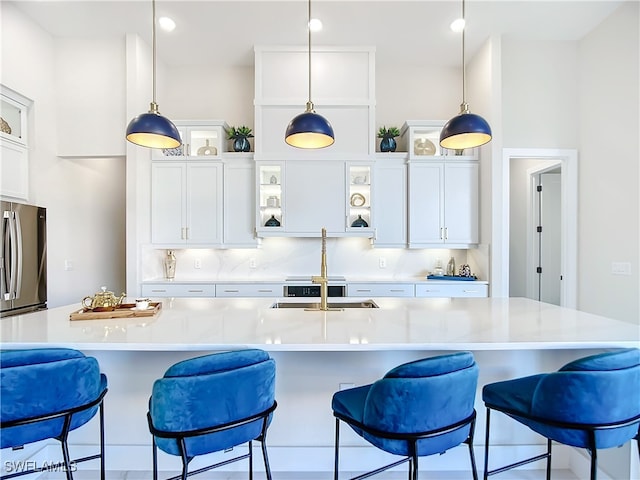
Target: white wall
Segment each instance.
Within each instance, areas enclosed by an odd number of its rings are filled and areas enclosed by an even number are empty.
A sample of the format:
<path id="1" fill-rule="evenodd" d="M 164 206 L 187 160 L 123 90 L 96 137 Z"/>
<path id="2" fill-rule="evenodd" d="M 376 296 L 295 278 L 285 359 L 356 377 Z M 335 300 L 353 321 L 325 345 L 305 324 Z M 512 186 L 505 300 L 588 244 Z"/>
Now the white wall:
<path id="1" fill-rule="evenodd" d="M 578 309 L 640 324 L 639 285 L 638 277 L 640 236 L 639 232 L 638 161 L 639 101 L 638 2 L 626 2 L 581 42 L 533 42 L 504 38 L 502 44 L 502 62 L 504 146 L 523 148 L 578 148 L 579 196 Z M 611 275 L 611 262 L 630 262 L 631 276 Z M 625 140 L 614 145 L 609 138 L 621 138 Z"/>
<path id="2" fill-rule="evenodd" d="M 48 218 L 48 303 L 51 307 L 78 302 L 85 295 L 99 290 L 102 284 L 116 291 L 124 288 L 124 158 L 68 159 L 57 157 L 58 137 L 78 136 L 86 140 L 87 111 L 82 114 L 73 111 L 65 118 L 73 121 L 62 122 L 57 95 L 69 78 L 69 71 L 60 69 L 59 56 L 63 51 L 72 56 L 73 48 L 65 42 L 64 48 L 14 7 L 2 1 L 2 83 L 30 98 L 34 101 L 30 116 L 30 203 L 46 207 Z M 121 103 L 124 98 L 123 86 L 113 81 L 110 93 L 112 102 Z M 116 67 L 106 62 L 102 74 L 107 78 Z M 65 259 L 73 263 L 73 270 L 64 271 Z M 82 96 L 88 92 L 78 91 L 78 100 L 90 102 Z M 92 53 L 97 57 L 104 51 L 99 48 Z M 105 58 L 113 58 L 110 47 Z M 76 62 L 75 66 L 84 67 L 83 62 Z M 105 115 L 96 108 L 95 115 Z M 99 138 L 100 132 L 94 132 L 95 138 Z"/>
<path id="3" fill-rule="evenodd" d="M 639 178 L 640 172 L 640 89 L 639 44 L 640 2 L 626 2 L 580 43 L 578 54 L 580 63 L 578 91 L 579 97 L 580 152 L 579 163 L 579 306 L 583 310 L 640 324 L 640 238 L 639 234 L 640 216 Z M 630 262 L 631 276 L 611 275 L 611 262 Z"/>

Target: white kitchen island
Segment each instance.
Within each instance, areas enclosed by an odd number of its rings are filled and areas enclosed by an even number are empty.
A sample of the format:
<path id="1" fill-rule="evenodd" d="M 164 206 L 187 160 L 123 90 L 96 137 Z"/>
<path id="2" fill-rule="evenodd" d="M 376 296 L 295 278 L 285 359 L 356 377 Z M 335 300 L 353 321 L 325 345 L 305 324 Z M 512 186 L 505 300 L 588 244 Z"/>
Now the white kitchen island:
<path id="1" fill-rule="evenodd" d="M 277 399 L 279 405 L 269 432 L 268 444 L 273 471 L 332 471 L 334 422 L 330 406 L 332 394 L 342 386 L 362 385 L 379 379 L 387 370 L 403 362 L 451 351 L 472 350 L 481 369 L 476 404 L 478 415 L 475 441 L 478 464 L 482 468 L 484 433 L 484 410 L 480 390 L 485 383 L 556 369 L 572 359 L 613 348 L 640 346 L 640 326 L 521 298 L 468 298 L 446 299 L 403 298 L 373 298 L 380 308 L 321 312 L 294 308 L 270 309 L 276 301 L 309 301 L 305 299 L 241 298 L 237 299 L 201 298 L 196 299 L 164 299 L 160 312 L 152 317 L 97 320 L 69 320 L 70 313 L 81 309 L 79 304 L 4 319 L 0 322 L 1 348 L 73 347 L 97 357 L 110 383 L 105 405 L 108 470 L 150 470 L 151 461 L 150 439 L 146 422 L 147 404 L 153 381 L 176 361 L 213 351 L 242 348 L 261 348 L 270 352 L 277 362 Z M 511 461 L 517 445 L 520 454 L 539 447 L 544 441 L 515 422 L 497 418 L 492 423 L 492 444 L 501 445 L 491 459 Z M 348 446 L 341 458 L 341 468 L 350 471 L 362 470 L 385 460 L 384 456 L 345 429 L 341 443 Z M 636 446 L 616 449 L 610 462 L 603 454 L 601 466 L 611 469 L 612 478 L 638 478 Z M 421 470 L 465 470 L 468 466 L 467 450 L 462 448 L 421 460 Z M 554 456 L 554 468 L 580 469 L 588 465 L 585 456 L 560 446 Z M 70 445 L 95 444 L 95 433 L 91 428 L 72 433 Z M 161 467 L 176 470 L 180 461 L 161 455 Z M 1 452 L 5 455 L 34 455 L 35 447 L 21 452 Z M 353 297 L 335 300 L 354 302 Z"/>

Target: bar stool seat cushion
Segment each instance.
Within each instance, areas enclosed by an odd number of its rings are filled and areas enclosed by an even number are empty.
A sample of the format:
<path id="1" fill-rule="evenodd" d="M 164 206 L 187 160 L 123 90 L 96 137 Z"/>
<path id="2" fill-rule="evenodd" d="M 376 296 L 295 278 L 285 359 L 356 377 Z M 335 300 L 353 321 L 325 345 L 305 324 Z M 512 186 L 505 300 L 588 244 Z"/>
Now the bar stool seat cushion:
<path id="1" fill-rule="evenodd" d="M 275 372 L 275 362 L 262 350 L 253 349 L 242 351 L 224 352 L 182 361 L 170 367 L 162 378 L 154 382 L 149 410 L 155 429 L 170 432 L 185 432 L 233 422 L 267 410 L 274 404 Z M 192 457 L 226 449 L 245 443 L 260 436 L 262 429 L 262 420 L 258 419 L 248 424 L 217 432 L 186 439 L 187 455 Z M 180 456 L 176 439 L 156 437 L 157 446 L 167 453 Z"/>
<path id="2" fill-rule="evenodd" d="M 624 421 L 640 414 L 640 349 L 626 349 L 613 353 L 609 352 L 590 356 L 568 363 L 557 372 L 536 375 L 484 385 L 483 399 L 488 408 L 502 411 L 545 437 L 567 445 L 584 448 L 589 448 L 589 432 L 561 424 L 586 424 L 601 425 Z M 638 431 L 638 423 L 627 426 L 595 431 L 596 447 L 600 449 L 618 446 L 635 437 Z"/>
<path id="3" fill-rule="evenodd" d="M 369 385 L 336 392 L 333 397 L 332 408 L 336 413 L 381 432 L 401 434 L 426 432 L 451 425 L 472 414 L 478 371 L 472 353 L 460 352 L 454 354 L 423 359 L 401 365 L 391 370 L 381 379 Z M 417 445 L 418 457 L 441 453 L 464 442 L 469 437 L 470 425 L 433 438 L 418 440 Z M 396 455 L 410 455 L 409 444 L 406 440 L 383 438 L 361 430 L 355 425 L 349 424 L 355 432 L 380 449 Z"/>

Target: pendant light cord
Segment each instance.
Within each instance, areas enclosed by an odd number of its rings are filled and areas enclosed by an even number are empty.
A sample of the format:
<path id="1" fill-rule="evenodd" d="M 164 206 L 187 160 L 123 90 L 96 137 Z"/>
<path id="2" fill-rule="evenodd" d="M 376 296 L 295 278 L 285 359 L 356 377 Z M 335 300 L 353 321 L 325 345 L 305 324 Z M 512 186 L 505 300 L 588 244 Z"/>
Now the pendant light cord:
<path id="1" fill-rule="evenodd" d="M 152 105 L 152 109 L 155 109 L 157 112 L 156 93 L 156 77 L 155 79 L 156 71 L 156 7 L 155 0 L 152 0 L 152 14 L 153 18 L 152 29 Z"/>
<path id="2" fill-rule="evenodd" d="M 465 9 L 465 0 L 462 0 L 462 17 L 463 21 L 462 38 L 462 68 L 463 90 L 462 95 L 463 103 L 466 103 L 466 76 L 465 53 L 465 32 L 466 28 Z"/>
<path id="3" fill-rule="evenodd" d="M 308 32 L 308 97 L 307 110 L 313 109 L 313 105 L 311 99 L 311 81 L 312 83 L 311 76 L 311 28 L 310 24 L 311 20 L 311 0 L 308 0 L 308 22 L 307 26 Z"/>
<path id="4" fill-rule="evenodd" d="M 466 98 L 466 74 L 465 51 L 465 32 L 466 28 L 465 7 L 465 0 L 462 0 L 462 18 L 463 22 L 462 37 L 462 99 L 461 112 L 468 111 L 468 108 Z"/>

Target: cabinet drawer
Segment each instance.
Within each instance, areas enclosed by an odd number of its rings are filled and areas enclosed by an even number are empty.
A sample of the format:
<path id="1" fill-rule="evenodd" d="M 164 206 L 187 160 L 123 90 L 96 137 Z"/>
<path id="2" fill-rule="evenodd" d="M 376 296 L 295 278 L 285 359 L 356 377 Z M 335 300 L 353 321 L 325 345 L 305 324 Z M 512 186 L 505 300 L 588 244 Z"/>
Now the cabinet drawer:
<path id="1" fill-rule="evenodd" d="M 156 297 L 215 297 L 215 284 L 143 284 L 141 290 L 142 296 L 153 298 Z"/>
<path id="2" fill-rule="evenodd" d="M 283 297 L 283 284 L 216 284 L 216 297 Z"/>
<path id="3" fill-rule="evenodd" d="M 488 297 L 488 284 L 473 284 L 471 281 L 470 284 L 417 284 L 415 287 L 415 297 Z"/>
<path id="4" fill-rule="evenodd" d="M 350 297 L 361 297 L 365 296 L 382 297 L 414 297 L 414 284 L 390 283 L 350 283 L 347 287 L 347 295 Z"/>

